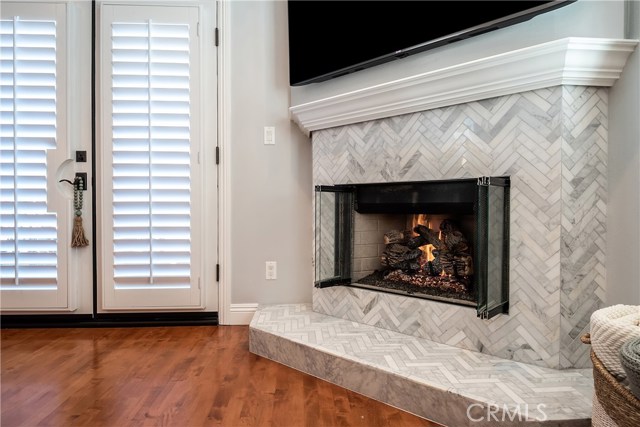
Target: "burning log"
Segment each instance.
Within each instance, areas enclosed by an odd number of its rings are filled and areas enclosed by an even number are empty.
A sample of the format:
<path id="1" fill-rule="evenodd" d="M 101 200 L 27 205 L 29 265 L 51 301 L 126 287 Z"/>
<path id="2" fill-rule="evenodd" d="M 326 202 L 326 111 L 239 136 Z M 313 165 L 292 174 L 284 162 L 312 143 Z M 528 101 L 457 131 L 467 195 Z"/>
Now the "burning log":
<path id="1" fill-rule="evenodd" d="M 431 229 L 419 223 L 414 229 L 415 232 L 419 234 L 419 235 L 426 243 L 422 244 L 430 244 L 434 246 L 437 250 L 442 248 L 443 244 L 439 237 L 439 232 Z"/>
<path id="2" fill-rule="evenodd" d="M 408 233 L 397 230 L 392 230 L 384 234 L 384 243 L 388 245 L 391 244 L 406 244 L 407 240 Z"/>
<path id="3" fill-rule="evenodd" d="M 443 272 L 448 275 L 451 275 L 456 277 L 463 276 L 471 276 L 473 273 L 473 268 L 472 257 L 469 255 L 452 254 L 451 252 L 446 252 L 440 256 L 439 262 Z"/>
<path id="4" fill-rule="evenodd" d="M 411 249 L 407 246 L 401 243 L 389 243 L 386 247 L 381 257 L 381 261 L 383 266 L 389 269 L 399 269 L 405 271 L 417 271 L 420 267 L 419 259 L 422 255 L 422 251 L 418 249 Z"/>
<path id="5" fill-rule="evenodd" d="M 473 260 L 470 251 L 468 241 L 451 220 L 444 220 L 440 225 L 440 240 L 442 244 L 438 251 L 438 260 L 443 272 L 448 275 L 456 277 L 464 276 L 471 276 L 473 273 Z"/>
<path id="6" fill-rule="evenodd" d="M 419 236 L 412 237 L 407 240 L 407 246 L 412 249 L 416 249 L 429 243 L 428 242 L 424 237 L 423 237 L 419 235 Z"/>
<path id="7" fill-rule="evenodd" d="M 441 222 L 439 230 L 434 230 L 422 224 L 417 225 L 412 229 L 418 236 L 412 236 L 412 231 L 404 231 L 392 230 L 386 233 L 384 237 L 386 247 L 381 257 L 381 263 L 386 270 L 399 270 L 407 275 L 422 270 L 426 276 L 438 276 L 443 275 L 467 282 L 469 277 L 473 275 L 473 260 L 467 239 L 452 221 L 447 219 Z M 426 256 L 420 248 L 426 245 L 432 245 L 430 253 L 434 258 L 427 261 Z M 394 271 L 388 271 L 387 275 Z"/>

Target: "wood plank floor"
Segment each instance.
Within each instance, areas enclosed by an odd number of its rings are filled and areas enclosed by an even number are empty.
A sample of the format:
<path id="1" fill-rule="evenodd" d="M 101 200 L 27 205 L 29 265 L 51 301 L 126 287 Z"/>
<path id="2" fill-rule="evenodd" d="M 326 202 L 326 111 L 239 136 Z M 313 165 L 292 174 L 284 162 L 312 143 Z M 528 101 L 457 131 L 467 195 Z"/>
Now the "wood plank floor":
<path id="1" fill-rule="evenodd" d="M 1 427 L 36 426 L 163 426 L 182 427 L 218 425 L 229 427 L 242 426 L 312 427 L 321 426 L 438 426 L 433 423 L 279 364 L 252 354 L 248 350 L 248 326 L 185 326 L 175 327 L 77 329 L 1 329 Z"/>

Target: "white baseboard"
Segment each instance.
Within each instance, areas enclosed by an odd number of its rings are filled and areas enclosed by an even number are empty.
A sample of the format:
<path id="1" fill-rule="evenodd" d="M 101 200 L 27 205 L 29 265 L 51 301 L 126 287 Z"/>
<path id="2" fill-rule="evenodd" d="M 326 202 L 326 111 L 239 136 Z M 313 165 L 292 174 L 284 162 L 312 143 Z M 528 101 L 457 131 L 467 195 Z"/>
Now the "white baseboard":
<path id="1" fill-rule="evenodd" d="M 251 322 L 252 318 L 258 307 L 259 303 L 242 303 L 240 304 L 231 304 L 227 316 L 225 316 L 224 325 L 247 325 Z"/>

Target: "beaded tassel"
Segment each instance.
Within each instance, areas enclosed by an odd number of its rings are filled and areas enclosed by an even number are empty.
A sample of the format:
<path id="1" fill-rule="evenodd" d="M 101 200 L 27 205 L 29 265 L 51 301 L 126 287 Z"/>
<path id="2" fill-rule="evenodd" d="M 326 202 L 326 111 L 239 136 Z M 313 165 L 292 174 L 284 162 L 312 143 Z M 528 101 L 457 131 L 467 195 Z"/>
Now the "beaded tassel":
<path id="1" fill-rule="evenodd" d="M 83 193 L 82 188 L 84 187 L 82 178 L 77 177 L 74 183 L 74 207 L 75 215 L 71 243 L 71 247 L 83 247 L 88 245 L 89 243 L 85 236 L 82 220 Z"/>

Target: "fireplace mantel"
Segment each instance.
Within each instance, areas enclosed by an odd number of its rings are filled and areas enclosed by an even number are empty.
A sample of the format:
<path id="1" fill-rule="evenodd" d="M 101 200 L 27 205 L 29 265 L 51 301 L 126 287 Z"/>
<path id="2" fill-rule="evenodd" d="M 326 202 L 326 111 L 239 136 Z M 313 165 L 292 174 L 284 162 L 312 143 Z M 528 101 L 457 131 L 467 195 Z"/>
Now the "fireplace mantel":
<path id="1" fill-rule="evenodd" d="M 629 56 L 638 44 L 638 40 L 582 38 L 570 37 L 536 45 L 424 73 L 291 107 L 290 112 L 292 118 L 307 135 L 312 131 L 453 105 L 499 96 L 561 85 L 598 86 L 612 86 L 619 77 Z"/>

